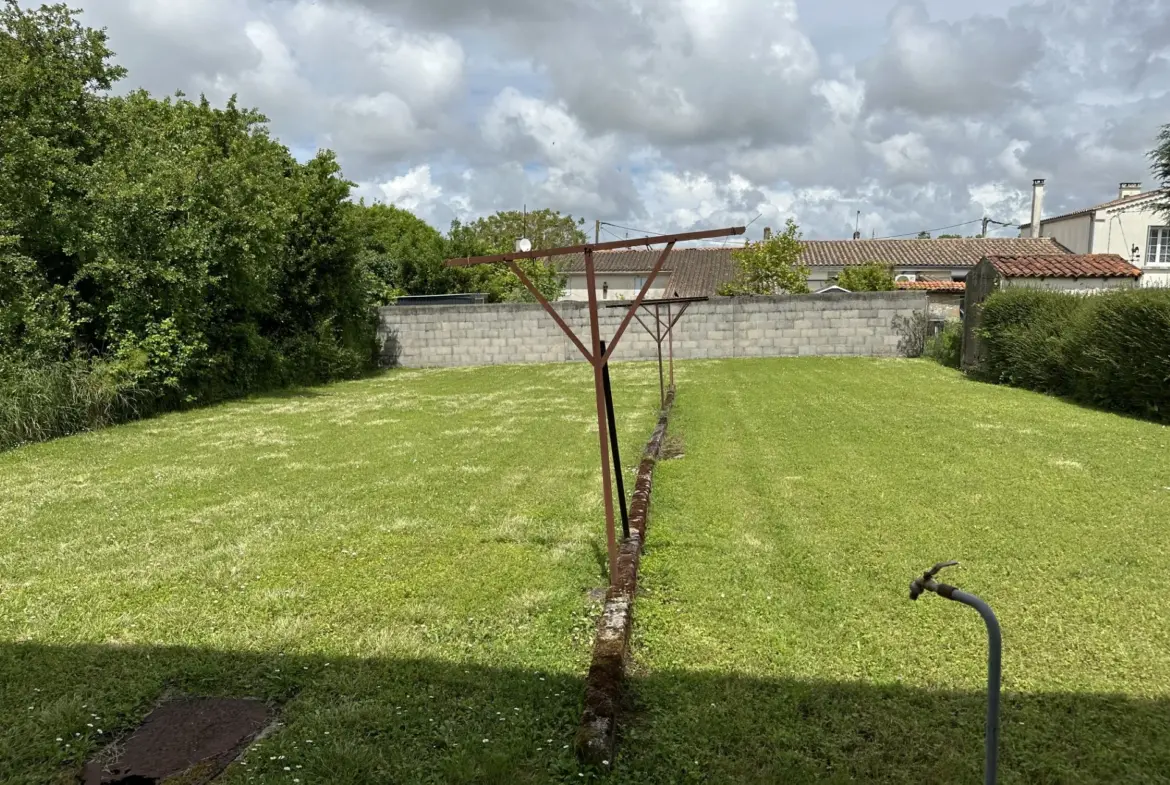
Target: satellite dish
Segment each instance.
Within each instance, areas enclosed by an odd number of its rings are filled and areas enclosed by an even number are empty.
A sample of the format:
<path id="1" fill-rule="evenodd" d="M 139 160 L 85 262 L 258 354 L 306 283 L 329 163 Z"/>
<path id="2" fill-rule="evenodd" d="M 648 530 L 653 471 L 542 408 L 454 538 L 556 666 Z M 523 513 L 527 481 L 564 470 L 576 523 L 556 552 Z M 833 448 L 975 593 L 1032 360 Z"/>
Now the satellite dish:
<path id="1" fill-rule="evenodd" d="M 532 242 L 526 238 L 520 238 L 515 243 L 515 250 L 518 252 L 528 252 L 532 250 Z"/>

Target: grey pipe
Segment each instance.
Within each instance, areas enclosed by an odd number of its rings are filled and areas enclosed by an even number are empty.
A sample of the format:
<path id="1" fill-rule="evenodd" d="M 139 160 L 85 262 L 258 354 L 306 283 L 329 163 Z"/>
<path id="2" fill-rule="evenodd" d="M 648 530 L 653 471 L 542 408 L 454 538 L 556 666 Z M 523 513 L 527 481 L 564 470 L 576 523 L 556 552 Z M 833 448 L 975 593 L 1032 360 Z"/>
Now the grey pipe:
<path id="1" fill-rule="evenodd" d="M 995 785 L 997 781 L 999 730 L 999 718 L 1002 660 L 1002 642 L 1001 629 L 995 614 L 987 603 L 978 597 L 949 585 L 935 581 L 934 576 L 943 568 L 956 565 L 956 561 L 937 564 L 922 576 L 912 581 L 910 585 L 910 598 L 915 601 L 923 591 L 931 591 L 945 598 L 970 606 L 977 610 L 985 623 L 988 635 L 988 695 L 985 731 L 985 785 Z"/>
<path id="2" fill-rule="evenodd" d="M 988 695 L 985 734 L 985 785 L 995 785 L 997 776 L 999 733 L 999 712 L 1001 685 L 1002 648 L 1001 629 L 995 614 L 987 604 L 978 597 L 955 588 L 948 597 L 953 600 L 975 608 L 983 619 L 987 628 L 989 648 L 988 653 Z M 940 595 L 947 596 L 940 591 Z"/>

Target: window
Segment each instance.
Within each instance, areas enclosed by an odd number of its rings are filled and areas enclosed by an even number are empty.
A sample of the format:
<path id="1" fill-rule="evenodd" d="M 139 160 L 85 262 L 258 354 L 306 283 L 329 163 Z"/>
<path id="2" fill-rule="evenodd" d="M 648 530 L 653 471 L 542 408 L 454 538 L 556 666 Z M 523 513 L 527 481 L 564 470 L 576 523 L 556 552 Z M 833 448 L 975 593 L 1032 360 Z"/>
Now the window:
<path id="1" fill-rule="evenodd" d="M 645 277 L 635 277 L 634 285 L 634 289 L 635 293 L 640 292 L 645 283 Z"/>
<path id="2" fill-rule="evenodd" d="M 1170 266 L 1170 227 L 1151 227 L 1149 231 L 1149 239 L 1145 261 L 1146 265 L 1163 265 Z"/>

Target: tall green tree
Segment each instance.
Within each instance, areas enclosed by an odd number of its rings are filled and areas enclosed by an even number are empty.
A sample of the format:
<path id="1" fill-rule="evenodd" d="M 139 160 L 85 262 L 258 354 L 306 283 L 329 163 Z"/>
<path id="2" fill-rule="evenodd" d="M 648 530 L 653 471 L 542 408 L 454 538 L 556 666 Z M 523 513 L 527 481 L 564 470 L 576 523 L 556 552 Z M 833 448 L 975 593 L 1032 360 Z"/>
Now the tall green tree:
<path id="1" fill-rule="evenodd" d="M 784 231 L 732 253 L 737 265 L 737 273 L 734 280 L 720 288 L 719 294 L 729 296 L 787 294 L 805 294 L 809 292 L 808 281 L 810 269 L 800 263 L 803 250 L 799 228 L 793 220 L 789 218 Z"/>
<path id="2" fill-rule="evenodd" d="M 894 275 L 891 267 L 876 262 L 867 264 L 846 266 L 838 277 L 838 285 L 853 292 L 893 291 L 897 288 Z"/>
<path id="3" fill-rule="evenodd" d="M 44 359 L 68 350 L 70 341 L 61 324 L 72 319 L 69 287 L 81 262 L 80 237 L 86 228 L 85 202 L 93 165 L 102 153 L 106 137 L 104 101 L 101 95 L 126 73 L 112 62 L 105 32 L 83 27 L 67 7 L 59 4 L 26 11 L 14 0 L 5 0 L 0 6 L 0 235 L 0 312 L 4 312 L 0 345 L 16 343 L 20 353 Z"/>
<path id="4" fill-rule="evenodd" d="M 482 217 L 468 225 L 476 237 L 491 254 L 506 253 L 514 250 L 514 244 L 518 239 L 525 238 L 531 241 L 535 250 L 584 244 L 588 239 L 582 228 L 584 221 L 551 209 L 541 209 L 529 212 L 515 211 L 501 211 L 489 216 Z"/>
<path id="5" fill-rule="evenodd" d="M 534 250 L 585 244 L 587 238 L 582 228 L 584 221 L 551 209 L 543 209 L 530 212 L 502 211 L 467 224 L 453 223 L 448 236 L 452 256 L 462 256 L 506 253 L 514 250 L 516 241 L 522 238 L 530 240 Z M 470 269 L 471 283 L 480 291 L 486 292 L 493 301 L 534 301 L 532 295 L 508 269 L 502 266 L 485 266 Z M 554 259 L 521 261 L 520 267 L 546 299 L 557 299 L 563 294 L 565 281 Z"/>
<path id="6" fill-rule="evenodd" d="M 1162 127 L 1157 139 L 1157 143 L 1154 149 L 1149 154 L 1153 174 L 1162 187 L 1170 189 L 1170 123 Z M 1170 194 L 1159 204 L 1159 208 L 1163 213 L 1170 221 Z"/>
<path id="7" fill-rule="evenodd" d="M 439 232 L 424 221 L 406 210 L 380 203 L 367 204 L 363 201 L 351 207 L 353 224 L 360 238 L 364 262 L 374 279 L 372 294 L 381 304 L 389 303 L 397 294 L 431 295 L 465 291 L 458 271 L 444 266 L 446 242 Z"/>

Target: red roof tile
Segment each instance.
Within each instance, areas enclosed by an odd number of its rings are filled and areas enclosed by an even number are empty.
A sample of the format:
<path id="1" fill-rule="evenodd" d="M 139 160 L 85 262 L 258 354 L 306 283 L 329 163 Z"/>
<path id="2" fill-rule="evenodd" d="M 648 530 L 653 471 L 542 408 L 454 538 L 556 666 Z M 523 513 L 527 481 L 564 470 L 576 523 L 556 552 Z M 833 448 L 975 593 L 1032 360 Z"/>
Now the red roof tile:
<path id="1" fill-rule="evenodd" d="M 896 287 L 900 290 L 922 290 L 936 292 L 948 292 L 961 293 L 965 292 L 965 282 L 959 281 L 898 281 Z"/>
<path id="2" fill-rule="evenodd" d="M 1142 271 L 1115 254 L 1095 254 L 1079 255 L 1066 254 L 1060 255 L 1012 256 L 988 256 L 987 259 L 1003 277 L 1090 278 L 1141 277 Z"/>

